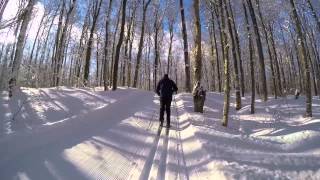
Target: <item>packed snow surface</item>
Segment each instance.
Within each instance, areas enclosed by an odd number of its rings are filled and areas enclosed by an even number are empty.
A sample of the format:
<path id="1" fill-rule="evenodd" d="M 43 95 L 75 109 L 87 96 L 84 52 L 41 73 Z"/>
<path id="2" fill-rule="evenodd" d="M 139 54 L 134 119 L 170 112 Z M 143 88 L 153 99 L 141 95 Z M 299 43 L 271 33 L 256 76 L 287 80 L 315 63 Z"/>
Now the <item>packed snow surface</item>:
<path id="1" fill-rule="evenodd" d="M 242 102 L 242 109 L 235 112 L 234 97 L 231 98 L 231 102 L 229 123 L 227 128 L 221 126 L 223 95 L 218 93 L 208 93 L 205 104 L 204 114 L 194 113 L 191 93 L 181 93 L 174 96 L 171 109 L 171 128 L 159 127 L 159 98 L 152 92 L 126 88 L 121 88 L 116 91 L 104 91 L 100 88 L 90 89 L 60 87 L 58 88 L 43 88 L 39 89 L 23 88 L 17 91 L 12 99 L 8 99 L 6 93 L 1 93 L 0 100 L 0 180 L 21 179 L 25 180 L 78 179 L 182 179 L 320 179 L 320 101 L 318 96 L 313 98 L 313 118 L 304 118 L 305 102 L 304 96 L 297 100 L 292 96 L 283 97 L 278 99 L 270 98 L 266 103 L 256 99 L 256 111 L 255 115 L 250 115 L 250 97 L 243 97 Z"/>

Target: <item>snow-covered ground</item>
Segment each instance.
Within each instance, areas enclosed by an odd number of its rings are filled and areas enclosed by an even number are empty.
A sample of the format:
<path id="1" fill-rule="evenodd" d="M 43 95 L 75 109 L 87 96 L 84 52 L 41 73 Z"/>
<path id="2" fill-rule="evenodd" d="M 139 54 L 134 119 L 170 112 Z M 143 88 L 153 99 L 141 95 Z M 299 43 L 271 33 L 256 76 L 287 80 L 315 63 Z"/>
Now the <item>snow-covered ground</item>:
<path id="1" fill-rule="evenodd" d="M 158 118 L 159 100 L 154 93 L 141 90 L 122 88 L 116 91 L 103 92 L 101 88 L 87 89 L 61 87 L 40 89 L 22 88 L 10 101 L 3 92 L 0 99 L 0 179 L 49 179 L 230 179 L 320 179 L 320 100 L 316 96 L 313 101 L 313 118 L 304 118 L 304 97 L 296 100 L 291 96 L 275 100 L 271 98 L 268 102 L 256 101 L 256 114 L 250 115 L 250 97 L 242 98 L 243 108 L 239 111 L 235 111 L 232 103 L 228 129 L 221 126 L 223 95 L 218 93 L 208 93 L 204 114 L 193 113 L 192 96 L 186 93 L 177 94 L 172 104 L 172 129 L 159 128 Z"/>

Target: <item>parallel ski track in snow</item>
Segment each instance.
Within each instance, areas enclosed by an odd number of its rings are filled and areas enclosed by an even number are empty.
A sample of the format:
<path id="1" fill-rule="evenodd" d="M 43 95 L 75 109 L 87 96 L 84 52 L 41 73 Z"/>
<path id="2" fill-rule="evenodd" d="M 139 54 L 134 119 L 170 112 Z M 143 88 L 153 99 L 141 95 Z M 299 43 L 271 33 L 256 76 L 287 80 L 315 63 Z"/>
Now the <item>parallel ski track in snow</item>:
<path id="1" fill-rule="evenodd" d="M 14 136 L 7 140 L 1 142 L 1 146 L 6 148 L 1 148 L 0 152 L 3 156 L 0 159 L 0 179 L 15 179 L 22 169 L 26 169 L 30 174 L 32 179 L 137 179 L 141 173 L 141 167 L 145 161 L 143 157 L 149 154 L 150 147 L 146 146 L 130 146 L 123 150 L 120 142 L 113 141 L 113 138 L 117 138 L 119 132 L 122 137 L 130 136 L 131 132 L 124 132 L 127 130 L 131 130 L 143 133 L 150 132 L 154 125 L 156 111 L 142 109 L 139 107 L 146 107 L 149 99 L 141 101 L 141 93 L 135 92 L 104 108 L 80 117 L 80 121 L 72 121 L 62 126 L 56 126 L 45 131 L 40 131 L 33 134 L 25 134 L 25 136 Z M 125 120 L 119 124 L 116 122 L 125 118 L 127 116 L 114 113 L 109 118 L 114 126 L 110 129 L 107 127 L 109 123 L 105 121 L 105 117 L 99 116 L 99 113 L 108 114 L 118 111 L 116 110 L 128 104 L 136 104 L 136 106 L 129 110 L 129 114 L 135 112 L 148 112 L 151 116 L 148 120 L 137 118 Z M 149 135 L 140 138 L 141 141 L 148 143 L 153 137 Z M 43 166 L 43 162 L 48 167 L 55 172 L 47 172 Z M 67 165 L 71 163 L 75 166 Z M 131 124 L 136 122 L 136 125 Z M 85 174 L 79 173 L 84 172 Z"/>
<path id="2" fill-rule="evenodd" d="M 175 120 L 176 127 L 175 134 L 174 132 L 175 137 L 170 137 L 171 141 L 170 140 L 169 146 L 171 150 L 167 160 L 167 164 L 169 164 L 169 166 L 167 166 L 167 170 L 166 179 L 178 179 L 189 180 L 189 175 L 187 169 L 187 167 L 182 144 L 181 131 L 179 115 L 178 111 L 178 107 L 176 102 L 176 98 L 174 96 L 174 105 L 175 113 L 176 117 L 174 118 Z M 176 166 L 177 168 L 173 167 Z"/>
<path id="3" fill-rule="evenodd" d="M 188 180 L 189 176 L 187 170 L 186 163 L 183 150 L 181 136 L 180 131 L 181 131 L 177 104 L 174 98 L 173 104 L 175 117 L 173 119 L 172 125 L 170 129 L 166 128 L 159 127 L 156 135 L 153 142 L 153 146 L 151 150 L 143 171 L 140 178 L 142 180 L 147 180 L 178 179 Z"/>

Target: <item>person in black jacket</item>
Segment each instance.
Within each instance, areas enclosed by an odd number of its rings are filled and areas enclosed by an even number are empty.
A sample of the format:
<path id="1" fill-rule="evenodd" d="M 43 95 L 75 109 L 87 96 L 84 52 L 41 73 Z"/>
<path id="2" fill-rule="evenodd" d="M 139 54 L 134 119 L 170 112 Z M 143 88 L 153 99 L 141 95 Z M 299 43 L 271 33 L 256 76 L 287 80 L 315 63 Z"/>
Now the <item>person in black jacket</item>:
<path id="1" fill-rule="evenodd" d="M 165 74 L 163 78 L 159 81 L 157 85 L 156 92 L 160 97 L 160 119 L 159 117 L 160 122 L 160 126 L 163 126 L 164 116 L 164 110 L 166 110 L 167 120 L 167 126 L 169 129 L 170 125 L 170 109 L 172 98 L 173 92 L 176 92 L 177 94 L 178 89 L 175 83 L 175 82 L 170 79 L 169 80 L 168 74 Z"/>

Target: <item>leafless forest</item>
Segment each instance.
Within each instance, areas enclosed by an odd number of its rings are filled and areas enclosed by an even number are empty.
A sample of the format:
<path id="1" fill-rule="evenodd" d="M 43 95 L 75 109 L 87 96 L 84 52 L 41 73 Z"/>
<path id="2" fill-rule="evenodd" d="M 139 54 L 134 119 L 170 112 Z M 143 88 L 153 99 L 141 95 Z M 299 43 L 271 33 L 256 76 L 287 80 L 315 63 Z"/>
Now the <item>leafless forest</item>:
<path id="1" fill-rule="evenodd" d="M 298 90 L 306 99 L 306 117 L 312 116 L 312 96 L 320 96 L 320 2 L 316 0 L 201 0 L 45 0 L 0 0 L 0 89 L 14 96 L 14 89 L 21 86 L 34 88 L 63 86 L 82 87 L 104 86 L 104 90 L 116 90 L 119 85 L 153 91 L 158 80 L 166 73 L 177 83 L 180 91 L 190 92 L 196 82 L 200 82 L 207 90 L 224 93 L 224 107 L 223 124 L 227 126 L 231 94 L 236 97 L 236 109 L 242 109 L 241 97 L 251 97 L 251 114 L 255 111 L 254 104 L 256 98 L 266 101 L 271 97 L 276 98 L 293 94 Z M 5 17 L 10 3 L 14 3 L 15 15 Z"/>

